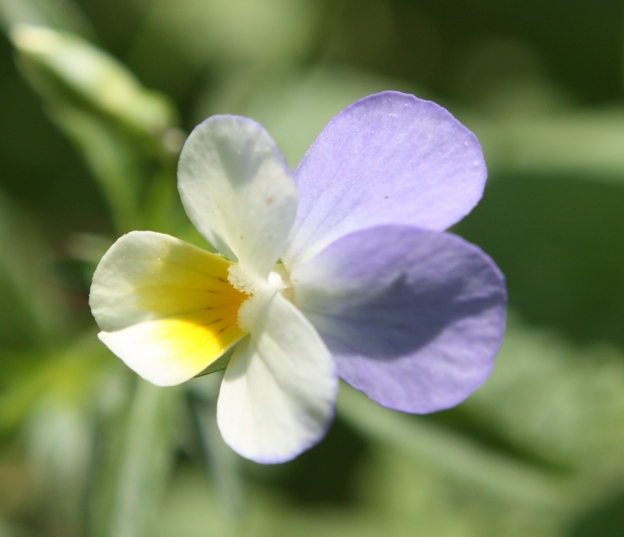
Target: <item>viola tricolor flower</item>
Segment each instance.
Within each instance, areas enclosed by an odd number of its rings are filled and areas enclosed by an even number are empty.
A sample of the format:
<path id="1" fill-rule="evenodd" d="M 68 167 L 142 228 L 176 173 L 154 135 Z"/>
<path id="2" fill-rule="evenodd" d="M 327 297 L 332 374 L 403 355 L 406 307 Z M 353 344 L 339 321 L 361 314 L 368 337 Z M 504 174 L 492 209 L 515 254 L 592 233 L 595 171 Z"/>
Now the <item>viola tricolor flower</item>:
<path id="1" fill-rule="evenodd" d="M 101 331 L 99 338 L 134 371 L 155 385 L 166 386 L 186 381 L 213 366 L 235 345 L 222 380 L 217 407 L 218 425 L 225 441 L 240 454 L 257 462 L 274 463 L 289 460 L 319 441 L 332 421 L 339 377 L 386 407 L 412 413 L 427 413 L 451 407 L 462 401 L 488 378 L 504 332 L 506 292 L 503 276 L 492 260 L 477 247 L 444 230 L 464 217 L 480 201 L 486 178 L 486 168 L 477 138 L 439 105 L 397 92 L 383 92 L 357 101 L 330 121 L 293 173 L 263 126 L 247 118 L 226 115 L 210 117 L 192 132 L 182 150 L 178 171 L 179 191 L 188 215 L 199 231 L 223 256 L 205 251 L 170 236 L 147 231 L 135 231 L 120 238 L 103 257 L 94 275 L 90 304 Z"/>

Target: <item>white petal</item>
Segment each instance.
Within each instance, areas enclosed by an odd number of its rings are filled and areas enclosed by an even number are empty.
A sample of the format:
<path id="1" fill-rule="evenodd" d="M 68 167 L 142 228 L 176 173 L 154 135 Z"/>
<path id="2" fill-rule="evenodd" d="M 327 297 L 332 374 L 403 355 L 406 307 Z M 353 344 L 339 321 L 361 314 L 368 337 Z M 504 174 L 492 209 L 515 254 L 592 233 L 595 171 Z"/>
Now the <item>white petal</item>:
<path id="1" fill-rule="evenodd" d="M 226 279 L 231 262 L 167 235 L 150 232 L 132 232 L 120 238 L 103 257 L 94 274 L 90 297 L 92 312 L 102 331 L 99 335 L 100 339 L 131 368 L 144 378 L 158 385 L 173 385 L 193 377 L 217 359 L 230 347 L 244 335 L 237 323 L 238 311 L 246 296 L 232 287 Z"/>
<path id="2" fill-rule="evenodd" d="M 294 306 L 279 294 L 275 294 L 265 305 L 252 329 L 250 336 L 239 344 L 226 370 L 217 404 L 217 419 L 223 438 L 230 447 L 243 456 L 260 463 L 276 463 L 290 460 L 319 441 L 325 433 L 332 418 L 337 390 L 337 380 L 332 359 L 326 347 L 312 326 Z"/>
<path id="3" fill-rule="evenodd" d="M 215 361 L 230 347 L 244 335 L 234 322 L 217 335 L 211 329 L 217 325 L 197 317 L 160 320 L 142 323 L 116 332 L 101 332 L 98 336 L 105 344 L 133 370 L 145 379 L 158 386 L 170 386 L 179 384 L 193 378 Z"/>
<path id="4" fill-rule="evenodd" d="M 197 126 L 186 141 L 180 157 L 178 172 L 178 186 L 187 214 L 202 235 L 223 254 L 239 262 L 244 269 L 266 277 L 286 246 L 286 240 L 294 220 L 297 206 L 297 190 L 289 167 L 273 141 L 261 125 L 251 120 L 235 116 L 214 116 Z"/>

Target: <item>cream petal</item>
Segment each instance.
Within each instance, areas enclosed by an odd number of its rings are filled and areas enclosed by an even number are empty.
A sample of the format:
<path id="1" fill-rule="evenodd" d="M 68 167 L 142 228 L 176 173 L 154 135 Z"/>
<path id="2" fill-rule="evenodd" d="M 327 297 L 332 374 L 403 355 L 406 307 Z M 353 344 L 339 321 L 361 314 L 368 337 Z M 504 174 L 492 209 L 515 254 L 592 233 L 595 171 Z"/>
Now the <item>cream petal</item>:
<path id="1" fill-rule="evenodd" d="M 92 312 L 102 331 L 98 337 L 131 368 L 144 378 L 158 385 L 173 385 L 192 378 L 221 356 L 230 347 L 244 336 L 237 322 L 238 310 L 247 296 L 233 288 L 227 279 L 231 262 L 167 235 L 151 232 L 132 232 L 120 238 L 103 257 L 94 274 L 90 297 Z"/>
<path id="2" fill-rule="evenodd" d="M 184 145 L 180 158 L 178 172 L 178 186 L 187 214 L 196 227 L 209 242 L 230 259 L 237 260 L 243 269 L 266 277 L 286 246 L 286 240 L 295 218 L 298 197 L 297 190 L 289 167 L 273 141 L 261 125 L 249 119 L 235 116 L 213 116 L 195 128 Z"/>
<path id="3" fill-rule="evenodd" d="M 332 419 L 337 391 L 337 379 L 329 352 L 313 327 L 297 309 L 280 294 L 274 294 L 265 304 L 257 316 L 249 337 L 239 344 L 226 370 L 218 399 L 217 416 L 219 427 L 226 444 L 243 456 L 260 463 L 277 463 L 290 460 L 319 441 L 325 433 Z"/>

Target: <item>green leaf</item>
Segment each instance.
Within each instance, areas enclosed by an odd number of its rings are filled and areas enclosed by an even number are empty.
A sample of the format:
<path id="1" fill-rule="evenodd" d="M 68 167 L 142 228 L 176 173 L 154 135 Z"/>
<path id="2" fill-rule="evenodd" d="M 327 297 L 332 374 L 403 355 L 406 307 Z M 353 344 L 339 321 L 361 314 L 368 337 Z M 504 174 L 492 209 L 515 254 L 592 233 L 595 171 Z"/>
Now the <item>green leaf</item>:
<path id="1" fill-rule="evenodd" d="M 9 33 L 10 29 L 17 24 L 28 24 L 44 26 L 68 31 L 89 37 L 95 35 L 92 26 L 79 7 L 73 0 L 58 0 L 54 1 L 44 0 L 0 0 L 0 23 L 4 28 L 5 32 Z"/>
<path id="2" fill-rule="evenodd" d="M 19 528 L 3 519 L 0 519 L 0 537 L 24 537 L 28 534 L 21 528 Z"/>
<path id="3" fill-rule="evenodd" d="M 129 410 L 115 438 L 108 436 L 98 478 L 94 483 L 89 534 L 95 537 L 138 537 L 150 535 L 155 516 L 162 502 L 174 460 L 174 451 L 176 443 L 175 420 L 181 393 L 179 388 L 159 388 L 139 378 Z M 111 435 L 119 425 L 111 424 L 114 428 L 107 430 Z"/>
<path id="4" fill-rule="evenodd" d="M 496 262 L 506 276 L 510 299 L 513 306 L 529 324 L 554 327 L 571 340 L 585 342 L 608 341 L 624 348 L 624 331 L 621 326 L 624 315 L 624 249 L 621 244 L 624 228 L 622 209 L 624 205 L 624 189 L 613 183 L 558 177 L 504 175 L 489 184 L 484 197 L 472 213 L 454 228 L 458 233 L 485 250 Z"/>
<path id="5" fill-rule="evenodd" d="M 362 495 L 365 505 L 360 517 L 373 514 L 377 515 L 378 534 L 371 531 L 370 535 L 387 534 L 382 528 L 393 528 L 393 535 L 409 537 L 418 527 L 418 535 L 424 537 L 454 537 L 477 536 L 508 537 L 562 537 L 575 505 L 557 506 L 550 502 L 542 503 L 534 500 L 527 503 L 527 498 L 513 497 L 480 487 L 456 478 L 442 467 L 389 445 L 375 447 L 370 462 L 361 477 Z M 509 488 L 513 488 L 513 482 L 509 482 Z"/>
<path id="6" fill-rule="evenodd" d="M 493 375 L 461 408 L 484 429 L 517 447 L 555 465 L 562 465 L 575 472 L 588 473 L 599 481 L 624 483 L 624 353 L 609 345 L 595 345 L 578 348 L 548 330 L 529 330 L 513 321 L 507 332 L 504 345 L 498 357 Z"/>
<path id="7" fill-rule="evenodd" d="M 18 62 L 22 73 L 43 99 L 45 109 L 52 120 L 77 148 L 99 184 L 110 208 L 118 232 L 123 233 L 142 226 L 154 224 L 163 231 L 172 226 L 167 220 L 177 218 L 167 201 L 172 195 L 170 186 L 174 184 L 174 164 L 184 136 L 175 126 L 178 116 L 170 102 L 162 95 L 143 88 L 134 75 L 115 59 L 79 37 L 47 28 L 19 25 L 12 30 L 11 36 L 18 53 Z"/>
<path id="8" fill-rule="evenodd" d="M 624 109 L 620 107 L 577 111 L 536 116 L 514 116 L 497 120 L 490 120 L 480 117 L 466 115 L 461 117 L 478 137 L 482 144 L 490 172 L 494 176 L 500 173 L 559 176 L 564 175 L 623 184 L 624 168 Z"/>
<path id="9" fill-rule="evenodd" d="M 7 433 L 18 427 L 29 415 L 42 399 L 51 398 L 65 404 L 84 405 L 91 396 L 101 374 L 117 362 L 111 360 L 112 355 L 97 339 L 94 332 L 89 331 L 64 348 L 43 352 L 37 352 L 6 354 L 5 359 L 18 371 L 12 371 L 10 376 L 5 374 L 4 380 L 11 381 L 0 393 L 0 433 Z"/>
<path id="10" fill-rule="evenodd" d="M 217 425 L 216 414 L 217 397 L 222 375 L 214 375 L 208 378 L 196 379 L 188 384 L 188 393 L 193 413 L 198 429 L 206 464 L 217 492 L 224 520 L 228 522 L 229 534 L 237 535 L 247 520 L 245 489 L 240 466 L 240 457 L 227 446 L 221 436 Z"/>
<path id="11" fill-rule="evenodd" d="M 232 0 L 228 2 L 217 0 L 180 0 L 174 4 L 161 0 L 151 3 L 146 25 L 139 36 L 134 55 L 138 59 L 151 56 L 163 46 L 173 50 L 177 57 L 187 65 L 202 68 L 208 60 L 223 63 L 271 63 L 304 57 L 312 46 L 319 14 L 318 4 L 307 0 Z M 172 53 L 168 49 L 167 56 Z"/>
<path id="12" fill-rule="evenodd" d="M 439 426 L 424 418 L 406 415 L 381 407 L 359 392 L 343 384 L 341 388 L 338 405 L 338 414 L 368 438 L 391 446 L 424 463 L 434 467 L 440 472 L 475 489 L 484 490 L 512 501 L 544 506 L 554 509 L 562 509 L 565 504 L 567 480 L 560 476 L 549 475 L 530 465 L 499 452 L 492 450 L 449 429 Z"/>
<path id="13" fill-rule="evenodd" d="M 50 517 L 52 522 L 67 535 L 82 535 L 84 501 L 95 442 L 95 429 L 90 411 L 91 405 L 77 404 L 58 397 L 53 393 L 42 396 L 24 426 L 26 441 L 26 449 L 31 473 L 39 491 L 44 492 L 52 508 Z"/>
<path id="14" fill-rule="evenodd" d="M 165 134 L 177 121 L 177 114 L 169 101 L 162 95 L 143 88 L 131 72 L 111 56 L 81 38 L 71 34 L 37 26 L 19 25 L 11 31 L 11 39 L 18 52 L 22 68 L 35 88 L 46 98 L 50 98 L 52 93 L 63 93 L 65 98 L 76 101 L 110 118 L 137 135 L 160 141 Z M 53 83 L 58 85 L 55 89 Z"/>
<path id="15" fill-rule="evenodd" d="M 128 135 L 97 116 L 84 111 L 79 108 L 57 103 L 48 107 L 48 115 L 73 143 L 86 162 L 99 185 L 107 202 L 118 231 L 123 233 L 137 228 L 140 220 L 139 205 L 139 193 L 146 174 L 146 163 Z"/>
<path id="16" fill-rule="evenodd" d="M 0 340 L 3 346 L 22 346 L 28 343 L 46 344 L 57 339 L 68 331 L 69 325 L 67 305 L 57 282 L 53 276 L 53 260 L 49 248 L 31 220 L 19 210 L 0 192 L 0 297 Z"/>

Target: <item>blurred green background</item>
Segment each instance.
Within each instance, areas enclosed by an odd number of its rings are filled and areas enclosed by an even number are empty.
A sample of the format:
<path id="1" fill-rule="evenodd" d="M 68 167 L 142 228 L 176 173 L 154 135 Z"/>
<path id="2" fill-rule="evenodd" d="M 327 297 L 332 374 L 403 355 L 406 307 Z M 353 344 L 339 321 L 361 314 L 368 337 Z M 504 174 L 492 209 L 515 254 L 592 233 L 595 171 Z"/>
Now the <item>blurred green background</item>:
<path id="1" fill-rule="evenodd" d="M 611 0 L 209 0 L 0 0 L 0 196 L 0 537 L 186 537 L 221 536 L 621 537 L 624 525 L 624 3 Z M 336 420 L 325 441 L 289 464 L 265 467 L 243 460 L 222 445 L 213 415 L 219 374 L 194 380 L 179 388 L 157 389 L 139 380 L 99 343 L 87 303 L 91 274 L 102 253 L 122 233 L 135 228 L 163 231 L 205 246 L 184 215 L 175 191 L 175 166 L 181 142 L 194 125 L 213 113 L 237 113 L 262 121 L 294 167 L 328 120 L 355 99 L 387 88 L 405 91 L 442 103 L 480 137 L 491 174 L 483 201 L 454 231 L 477 243 L 495 259 L 508 278 L 511 322 L 492 378 L 460 407 L 425 417 L 389 412 L 342 385 Z"/>

